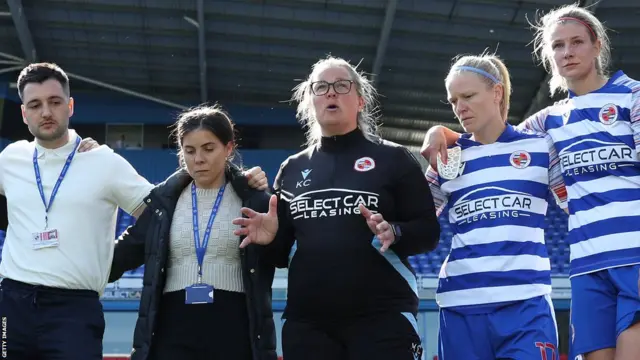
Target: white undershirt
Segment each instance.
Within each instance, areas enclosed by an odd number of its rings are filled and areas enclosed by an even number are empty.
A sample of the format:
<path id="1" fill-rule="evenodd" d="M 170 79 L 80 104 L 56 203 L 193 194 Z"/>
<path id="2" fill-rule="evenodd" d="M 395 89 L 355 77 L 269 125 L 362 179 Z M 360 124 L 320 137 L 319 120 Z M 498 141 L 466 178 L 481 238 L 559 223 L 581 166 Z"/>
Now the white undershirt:
<path id="1" fill-rule="evenodd" d="M 70 289 L 94 290 L 101 294 L 106 286 L 112 262 L 118 206 L 129 213 L 133 213 L 154 186 L 140 176 L 126 160 L 105 146 L 83 153 L 76 153 L 49 211 L 49 229 L 58 231 L 60 243 L 58 247 L 33 250 L 33 233 L 43 232 L 45 225 L 45 208 L 39 193 L 34 172 L 33 155 L 36 145 L 38 149 L 38 160 L 46 201 L 50 202 L 51 193 L 69 153 L 75 148 L 76 133 L 70 129 L 70 138 L 67 144 L 57 149 L 45 149 L 33 142 L 21 141 L 9 145 L 0 155 L 0 192 L 6 195 L 9 222 L 0 265 L 0 276 L 31 284 Z"/>

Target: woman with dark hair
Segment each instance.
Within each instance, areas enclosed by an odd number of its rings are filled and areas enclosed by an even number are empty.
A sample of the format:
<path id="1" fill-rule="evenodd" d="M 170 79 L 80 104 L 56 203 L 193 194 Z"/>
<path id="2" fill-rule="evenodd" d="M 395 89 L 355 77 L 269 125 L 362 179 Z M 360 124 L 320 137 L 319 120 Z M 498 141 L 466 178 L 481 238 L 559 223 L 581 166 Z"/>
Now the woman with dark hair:
<path id="1" fill-rule="evenodd" d="M 275 268 L 263 259 L 264 249 L 256 244 L 240 247 L 242 238 L 235 235 L 232 220 L 241 214 L 240 209 L 244 206 L 267 212 L 270 197 L 266 192 L 253 189 L 239 168 L 230 162 L 234 149 L 234 126 L 228 115 L 220 108 L 207 106 L 190 110 L 179 116 L 175 126 L 181 169 L 153 189 L 145 201 L 147 208 L 135 224 L 126 231 L 117 241 L 109 282 L 115 281 L 126 271 L 145 265 L 142 296 L 133 344 L 132 360 L 191 359 L 275 360 L 277 356 L 271 299 L 271 289 Z"/>

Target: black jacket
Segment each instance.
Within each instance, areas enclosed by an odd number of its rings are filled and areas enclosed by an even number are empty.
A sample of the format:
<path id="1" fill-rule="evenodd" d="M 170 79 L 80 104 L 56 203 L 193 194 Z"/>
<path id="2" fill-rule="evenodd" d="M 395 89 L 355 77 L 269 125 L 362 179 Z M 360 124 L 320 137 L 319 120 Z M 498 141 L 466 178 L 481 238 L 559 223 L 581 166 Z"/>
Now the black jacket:
<path id="1" fill-rule="evenodd" d="M 0 195 L 0 230 L 6 232 L 8 225 L 8 218 L 7 201 L 6 197 L 4 195 Z"/>
<path id="2" fill-rule="evenodd" d="M 418 309 L 417 280 L 406 257 L 434 250 L 438 243 L 440 229 L 429 185 L 418 162 L 408 150 L 400 145 L 377 139 L 369 142 L 359 129 L 348 134 L 323 138 L 320 144 L 290 157 L 283 163 L 275 180 L 274 189 L 279 198 L 278 207 L 279 228 L 274 245 L 280 248 L 279 267 L 288 266 L 288 297 L 284 318 L 316 321 L 335 320 L 384 312 L 409 312 L 415 315 Z M 379 252 L 380 245 L 357 208 L 362 203 L 370 210 L 381 213 L 386 221 L 394 225 L 396 232 L 396 241 L 384 255 Z"/>
<path id="3" fill-rule="evenodd" d="M 142 295 L 140 303 L 139 314 L 134 334 L 132 360 L 146 360 L 148 357 L 166 277 L 165 270 L 169 248 L 169 234 L 174 210 L 181 192 L 189 185 L 192 179 L 186 171 L 178 171 L 162 183 L 156 186 L 145 200 L 147 207 L 136 223 L 117 240 L 109 282 L 119 279 L 124 272 L 145 265 Z M 240 251 L 243 273 L 243 279 L 247 300 L 254 360 L 273 360 L 277 359 L 275 326 L 273 320 L 271 290 L 275 269 L 271 261 L 267 261 L 263 256 L 265 249 L 258 245 L 250 245 Z M 245 206 L 260 212 L 268 212 L 269 194 L 252 189 L 238 168 L 232 167 L 226 171 L 227 179 Z"/>

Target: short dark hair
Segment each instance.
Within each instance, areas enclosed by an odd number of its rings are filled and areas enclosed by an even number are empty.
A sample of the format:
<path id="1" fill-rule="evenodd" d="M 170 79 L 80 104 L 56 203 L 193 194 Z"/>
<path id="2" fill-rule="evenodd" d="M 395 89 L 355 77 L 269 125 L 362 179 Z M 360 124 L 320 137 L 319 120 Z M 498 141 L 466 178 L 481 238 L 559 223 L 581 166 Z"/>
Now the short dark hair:
<path id="1" fill-rule="evenodd" d="M 227 112 L 222 109 L 218 104 L 213 105 L 201 105 L 187 110 L 179 115 L 175 124 L 172 133 L 176 140 L 180 148 L 179 155 L 181 165 L 183 165 L 182 142 L 185 136 L 190 133 L 197 130 L 205 130 L 209 131 L 217 137 L 225 146 L 231 142 L 234 143 L 234 151 L 235 149 L 235 127 L 231 118 Z M 234 156 L 232 156 L 227 160 L 230 162 Z"/>
<path id="2" fill-rule="evenodd" d="M 24 88 L 30 83 L 36 83 L 40 84 L 50 79 L 54 79 L 60 83 L 66 95 L 69 96 L 70 94 L 69 79 L 65 72 L 57 65 L 53 63 L 34 63 L 25 67 L 20 73 L 17 80 L 18 94 L 22 101 Z"/>

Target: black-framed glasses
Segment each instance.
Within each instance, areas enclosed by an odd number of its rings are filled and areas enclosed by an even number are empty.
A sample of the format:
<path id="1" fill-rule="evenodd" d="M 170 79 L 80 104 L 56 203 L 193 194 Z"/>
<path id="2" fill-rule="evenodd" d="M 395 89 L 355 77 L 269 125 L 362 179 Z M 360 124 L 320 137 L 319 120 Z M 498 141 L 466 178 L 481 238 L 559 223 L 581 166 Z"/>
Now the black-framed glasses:
<path id="1" fill-rule="evenodd" d="M 319 96 L 327 94 L 330 88 L 333 87 L 334 91 L 339 94 L 346 94 L 350 92 L 353 82 L 352 80 L 338 80 L 331 83 L 324 81 L 316 81 L 311 83 L 311 90 L 314 95 Z"/>

